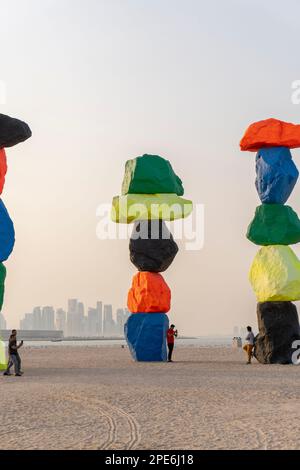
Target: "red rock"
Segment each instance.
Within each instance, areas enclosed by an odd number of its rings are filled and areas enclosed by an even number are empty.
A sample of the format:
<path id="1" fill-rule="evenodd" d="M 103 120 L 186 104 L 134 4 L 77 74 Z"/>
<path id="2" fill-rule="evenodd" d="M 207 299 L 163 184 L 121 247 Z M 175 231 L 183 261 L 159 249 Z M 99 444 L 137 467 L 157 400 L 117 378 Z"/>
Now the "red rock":
<path id="1" fill-rule="evenodd" d="M 266 120 L 261 121 L 251 124 L 246 131 L 240 143 L 240 147 L 242 151 L 257 151 L 263 148 L 278 147 L 282 146 L 290 148 L 296 148 L 300 147 L 300 124 L 296 125 L 291 123 L 287 123 L 276 119 L 271 118 Z"/>
<path id="2" fill-rule="evenodd" d="M 171 292 L 163 277 L 160 274 L 151 272 L 140 272 L 134 276 L 131 289 L 128 294 L 128 308 L 131 313 L 165 313 L 170 310 L 171 296 Z"/>

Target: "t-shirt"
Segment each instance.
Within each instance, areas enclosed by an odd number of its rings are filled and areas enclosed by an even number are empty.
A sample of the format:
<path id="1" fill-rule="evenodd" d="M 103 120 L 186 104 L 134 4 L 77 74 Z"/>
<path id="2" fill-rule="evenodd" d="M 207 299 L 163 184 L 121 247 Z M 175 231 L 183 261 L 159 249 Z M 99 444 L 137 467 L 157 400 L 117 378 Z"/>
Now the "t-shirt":
<path id="1" fill-rule="evenodd" d="M 175 332 L 172 328 L 169 328 L 167 332 L 167 340 L 168 344 L 174 344 L 174 337 L 176 333 Z"/>
<path id="2" fill-rule="evenodd" d="M 17 341 L 15 337 L 14 338 L 10 338 L 9 341 L 9 345 L 8 350 L 9 348 L 9 354 L 12 355 L 16 355 L 18 351 L 17 350 Z"/>
<path id="3" fill-rule="evenodd" d="M 250 332 L 249 332 L 246 338 L 247 344 L 252 345 L 254 345 L 254 335 L 252 331 Z"/>

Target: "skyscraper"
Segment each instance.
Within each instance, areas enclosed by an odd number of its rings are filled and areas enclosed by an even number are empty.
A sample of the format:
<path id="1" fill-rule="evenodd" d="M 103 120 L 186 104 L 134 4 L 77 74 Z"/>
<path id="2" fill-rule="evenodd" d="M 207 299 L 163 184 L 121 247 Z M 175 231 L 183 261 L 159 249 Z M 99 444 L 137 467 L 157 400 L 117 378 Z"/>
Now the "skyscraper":
<path id="1" fill-rule="evenodd" d="M 103 335 L 106 336 L 110 336 L 114 334 L 115 332 L 115 324 L 113 318 L 113 316 L 112 305 L 104 305 L 104 310 L 103 329 Z"/>
<path id="2" fill-rule="evenodd" d="M 69 299 L 68 302 L 67 322 L 67 335 L 70 336 L 74 336 L 76 335 L 75 330 L 75 318 L 77 310 L 77 303 L 78 303 L 77 299 Z"/>
<path id="3" fill-rule="evenodd" d="M 101 301 L 98 301 L 96 305 L 97 315 L 97 334 L 98 336 L 102 336 L 103 332 L 103 314 L 102 309 L 103 311 L 103 305 Z"/>
<path id="4" fill-rule="evenodd" d="M 97 309 L 93 308 L 89 308 L 88 311 L 88 329 L 87 327 L 88 332 L 88 336 L 97 336 L 98 318 L 98 313 Z"/>
<path id="5" fill-rule="evenodd" d="M 42 312 L 42 329 L 45 330 L 55 330 L 55 315 L 54 308 L 49 306 L 45 306 L 47 307 L 43 307 Z"/>
<path id="6" fill-rule="evenodd" d="M 84 336 L 85 334 L 85 314 L 84 305 L 82 302 L 78 302 L 77 307 L 75 326 L 75 335 L 78 336 Z"/>
<path id="7" fill-rule="evenodd" d="M 82 302 L 78 302 L 77 307 L 77 312 L 79 317 L 82 318 L 84 315 L 84 304 Z"/>
<path id="8" fill-rule="evenodd" d="M 75 336 L 79 337 L 87 334 L 87 319 L 84 314 L 85 313 L 84 308 L 84 304 L 76 299 L 69 299 L 68 303 L 67 326 L 67 336 Z"/>
<path id="9" fill-rule="evenodd" d="M 125 308 L 124 310 L 124 314 L 125 318 L 124 317 L 125 324 L 128 319 L 130 315 L 130 313 L 128 309 L 129 308 Z"/>
<path id="10" fill-rule="evenodd" d="M 66 313 L 63 309 L 59 308 L 61 309 L 57 309 L 56 314 L 56 326 L 57 330 L 62 330 L 64 333 L 65 335 L 66 329 Z"/>
<path id="11" fill-rule="evenodd" d="M 78 300 L 76 299 L 69 299 L 68 302 L 68 313 L 76 313 L 77 309 Z"/>
<path id="12" fill-rule="evenodd" d="M 20 321 L 20 329 L 25 330 L 33 330 L 33 313 L 26 313 L 23 320 Z"/>
<path id="13" fill-rule="evenodd" d="M 39 307 L 35 307 L 33 310 L 33 320 L 32 328 L 35 330 L 41 330 L 42 328 L 42 315 L 41 308 Z"/>
<path id="14" fill-rule="evenodd" d="M 124 309 L 120 308 L 116 310 L 116 320 L 117 326 L 116 324 L 117 329 L 116 333 L 121 336 L 123 336 L 124 332 L 125 316 L 125 314 Z"/>

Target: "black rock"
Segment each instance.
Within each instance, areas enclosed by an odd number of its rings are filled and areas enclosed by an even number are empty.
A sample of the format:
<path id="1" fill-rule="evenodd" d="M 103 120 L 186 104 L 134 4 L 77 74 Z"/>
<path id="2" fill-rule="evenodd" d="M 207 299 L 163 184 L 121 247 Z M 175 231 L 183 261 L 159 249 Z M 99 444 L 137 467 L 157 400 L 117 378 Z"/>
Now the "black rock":
<path id="1" fill-rule="evenodd" d="M 24 122 L 20 120 L 1 114 L 0 115 L 0 148 L 11 147 L 25 141 L 33 135 L 28 125 Z"/>
<path id="2" fill-rule="evenodd" d="M 295 351 L 292 346 L 293 342 L 300 339 L 300 331 L 298 315 L 296 306 L 290 302 L 265 302 L 257 304 L 257 312 L 259 333 L 255 339 L 254 355 L 260 363 L 269 364 L 290 364 L 292 361 L 292 355 Z"/>
<path id="3" fill-rule="evenodd" d="M 164 221 L 158 220 L 152 221 L 140 221 L 135 223 L 129 247 L 130 251 L 130 259 L 139 271 L 162 272 L 166 270 L 172 263 L 178 251 L 178 247 Z"/>

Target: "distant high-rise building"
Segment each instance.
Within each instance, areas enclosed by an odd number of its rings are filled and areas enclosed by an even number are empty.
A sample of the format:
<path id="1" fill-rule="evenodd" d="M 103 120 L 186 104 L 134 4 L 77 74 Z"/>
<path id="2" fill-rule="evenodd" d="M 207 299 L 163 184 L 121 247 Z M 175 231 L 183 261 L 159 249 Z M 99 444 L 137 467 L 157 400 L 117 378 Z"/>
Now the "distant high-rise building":
<path id="1" fill-rule="evenodd" d="M 84 316 L 84 304 L 82 302 L 78 302 L 77 309 L 77 313 L 80 317 Z"/>
<path id="2" fill-rule="evenodd" d="M 7 328 L 7 324 L 5 319 L 2 313 L 0 313 L 0 330 L 6 330 Z"/>
<path id="3" fill-rule="evenodd" d="M 20 321 L 20 329 L 25 330 L 33 330 L 33 317 L 34 319 L 33 313 L 26 313 L 23 319 L 23 320 Z"/>
<path id="4" fill-rule="evenodd" d="M 237 326 L 236 325 L 233 329 L 233 337 L 239 337 L 239 327 Z"/>
<path id="5" fill-rule="evenodd" d="M 121 309 L 117 309 L 116 314 L 116 333 L 121 336 L 123 336 L 124 332 L 125 317 L 125 313 L 124 309 L 120 308 Z"/>
<path id="6" fill-rule="evenodd" d="M 76 299 L 70 299 L 68 302 L 67 325 L 67 336 L 76 336 L 78 337 L 87 335 L 87 318 L 85 317 L 84 304 Z"/>
<path id="7" fill-rule="evenodd" d="M 42 315 L 41 308 L 39 307 L 35 307 L 32 312 L 33 318 L 32 323 L 33 321 L 32 328 L 32 329 L 37 330 L 42 330 Z"/>
<path id="8" fill-rule="evenodd" d="M 55 315 L 54 308 L 49 306 L 45 306 L 47 307 L 43 307 L 42 312 L 42 329 L 45 330 L 55 330 Z"/>
<path id="9" fill-rule="evenodd" d="M 104 305 L 104 309 L 103 314 L 104 318 L 103 319 L 103 335 L 106 336 L 110 336 L 114 334 L 115 332 L 115 324 L 113 318 L 113 314 L 112 305 Z"/>
<path id="10" fill-rule="evenodd" d="M 130 315 L 130 313 L 127 307 L 126 309 L 125 307 L 124 312 L 124 318 L 125 324 L 128 319 Z"/>
<path id="11" fill-rule="evenodd" d="M 103 332 L 103 306 L 102 302 L 98 301 L 96 305 L 97 315 L 97 334 L 98 336 L 102 336 Z"/>
<path id="12" fill-rule="evenodd" d="M 85 334 L 86 325 L 85 324 L 85 314 L 84 305 L 82 302 L 78 302 L 76 316 L 75 328 L 76 336 L 84 336 Z"/>
<path id="13" fill-rule="evenodd" d="M 93 308 L 89 308 L 88 311 L 88 329 L 87 327 L 88 332 L 88 336 L 97 336 L 98 318 L 98 314 L 97 309 Z"/>
<path id="14" fill-rule="evenodd" d="M 76 299 L 69 299 L 68 302 L 68 313 L 76 313 L 77 309 L 78 300 Z"/>
<path id="15" fill-rule="evenodd" d="M 76 316 L 78 300 L 76 299 L 69 299 L 68 302 L 67 322 L 67 335 L 70 336 L 76 336 L 75 330 Z"/>
<path id="16" fill-rule="evenodd" d="M 63 309 L 59 308 L 61 309 L 57 309 L 56 314 L 56 326 L 57 330 L 60 330 L 64 332 L 65 335 L 66 329 L 66 317 L 67 319 L 66 313 Z"/>

